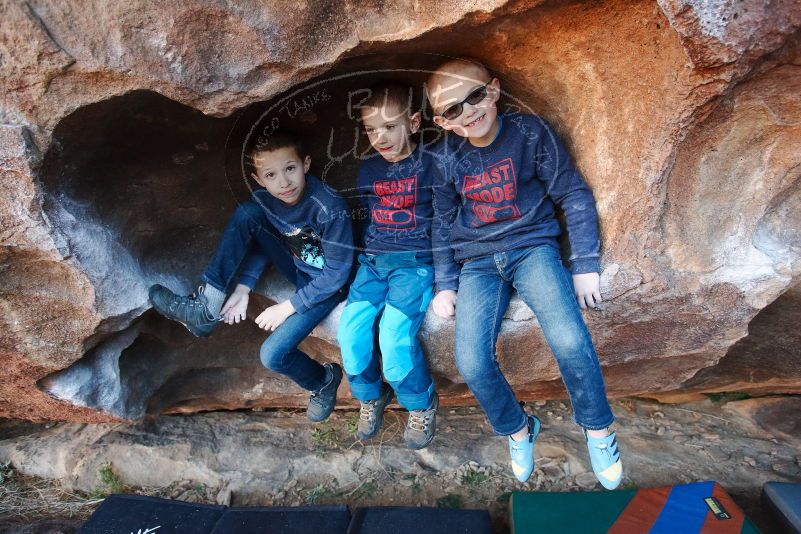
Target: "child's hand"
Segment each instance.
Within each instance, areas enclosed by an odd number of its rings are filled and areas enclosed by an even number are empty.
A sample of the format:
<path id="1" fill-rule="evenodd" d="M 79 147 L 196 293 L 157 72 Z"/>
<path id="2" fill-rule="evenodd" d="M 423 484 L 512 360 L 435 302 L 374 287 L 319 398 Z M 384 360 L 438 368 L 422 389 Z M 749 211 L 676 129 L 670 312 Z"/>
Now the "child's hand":
<path id="1" fill-rule="evenodd" d="M 589 273 L 577 274 L 573 275 L 573 279 L 575 294 L 579 304 L 582 309 L 589 307 L 594 308 L 602 302 L 600 291 L 600 277 L 598 273 Z"/>
<path id="2" fill-rule="evenodd" d="M 433 308 L 436 315 L 445 318 L 453 317 L 455 314 L 455 308 L 457 297 L 456 291 L 452 290 L 442 290 L 437 293 L 433 300 Z"/>
<path id="3" fill-rule="evenodd" d="M 249 296 L 250 288 L 242 284 L 238 284 L 235 290 L 227 300 L 221 310 L 221 314 L 224 322 L 230 325 L 237 323 L 246 318 L 247 308 L 249 300 Z"/>
<path id="4" fill-rule="evenodd" d="M 264 330 L 273 331 L 277 328 L 290 316 L 296 311 L 289 300 L 280 303 L 266 308 L 255 320 L 258 326 Z"/>

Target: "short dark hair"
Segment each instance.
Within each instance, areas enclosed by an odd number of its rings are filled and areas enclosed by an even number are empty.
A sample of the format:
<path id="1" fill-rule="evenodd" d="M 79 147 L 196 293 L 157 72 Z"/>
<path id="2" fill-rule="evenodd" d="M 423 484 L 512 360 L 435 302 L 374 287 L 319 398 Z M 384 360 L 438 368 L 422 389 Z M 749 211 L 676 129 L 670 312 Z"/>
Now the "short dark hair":
<path id="1" fill-rule="evenodd" d="M 370 95 L 362 104 L 362 107 L 381 107 L 388 104 L 395 104 L 402 110 L 407 110 L 411 114 L 412 103 L 414 96 L 414 89 L 410 86 L 396 81 L 384 80 L 376 83 L 369 87 Z"/>
<path id="2" fill-rule="evenodd" d="M 299 135 L 294 132 L 285 129 L 283 130 L 278 130 L 266 136 L 257 138 L 246 150 L 246 154 L 247 158 L 251 164 L 254 156 L 261 152 L 271 152 L 283 148 L 293 148 L 302 160 L 308 155 Z"/>

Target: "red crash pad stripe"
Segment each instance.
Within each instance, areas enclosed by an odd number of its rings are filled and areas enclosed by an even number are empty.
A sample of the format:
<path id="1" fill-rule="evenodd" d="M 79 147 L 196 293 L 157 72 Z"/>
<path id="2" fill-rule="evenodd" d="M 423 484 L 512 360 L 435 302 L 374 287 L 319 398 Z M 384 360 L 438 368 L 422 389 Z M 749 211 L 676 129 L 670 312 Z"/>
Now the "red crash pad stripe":
<path id="1" fill-rule="evenodd" d="M 660 514 L 672 488 L 668 486 L 648 489 L 643 489 L 638 491 L 609 530 L 607 534 L 630 534 L 647 533 Z"/>
<path id="2" fill-rule="evenodd" d="M 731 516 L 731 519 L 717 519 L 711 509 L 706 515 L 704 524 L 699 534 L 740 534 L 745 518 L 744 513 L 724 490 L 716 483 L 713 488 L 713 495 Z"/>

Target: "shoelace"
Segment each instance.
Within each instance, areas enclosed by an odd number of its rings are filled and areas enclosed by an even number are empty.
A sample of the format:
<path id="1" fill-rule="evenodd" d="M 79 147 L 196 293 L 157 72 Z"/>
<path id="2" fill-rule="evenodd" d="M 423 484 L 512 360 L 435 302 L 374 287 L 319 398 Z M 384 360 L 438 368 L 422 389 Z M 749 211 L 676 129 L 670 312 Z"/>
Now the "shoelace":
<path id="1" fill-rule="evenodd" d="M 190 309 L 195 309 L 198 304 L 197 298 L 195 292 L 191 295 L 187 296 L 181 296 L 174 300 L 170 304 L 170 311 L 173 313 L 177 313 L 178 309 L 184 311 L 182 319 L 188 319 L 188 313 Z"/>
<path id="2" fill-rule="evenodd" d="M 426 431 L 431 420 L 431 415 L 423 415 L 416 413 L 413 410 L 410 415 L 409 427 L 417 431 L 424 432 Z"/>
<path id="3" fill-rule="evenodd" d="M 360 410 L 360 419 L 367 422 L 371 421 L 374 417 L 374 412 L 376 401 L 367 401 L 362 403 Z"/>
<path id="4" fill-rule="evenodd" d="M 311 399 L 317 398 L 332 382 L 334 379 L 333 374 L 332 377 L 325 383 L 323 387 L 316 391 L 312 391 L 310 395 Z"/>
<path id="5" fill-rule="evenodd" d="M 201 284 L 195 292 L 187 296 L 179 296 L 170 303 L 169 309 L 171 313 L 178 315 L 177 310 L 182 310 L 183 312 L 181 319 L 188 320 L 190 311 L 200 307 L 205 309 L 205 312 L 209 312 L 205 305 L 198 299 L 203 292 L 203 287 Z M 211 318 L 214 321 L 221 321 L 225 319 L 221 316 Z M 204 318 L 208 320 L 208 313 L 204 313 Z"/>

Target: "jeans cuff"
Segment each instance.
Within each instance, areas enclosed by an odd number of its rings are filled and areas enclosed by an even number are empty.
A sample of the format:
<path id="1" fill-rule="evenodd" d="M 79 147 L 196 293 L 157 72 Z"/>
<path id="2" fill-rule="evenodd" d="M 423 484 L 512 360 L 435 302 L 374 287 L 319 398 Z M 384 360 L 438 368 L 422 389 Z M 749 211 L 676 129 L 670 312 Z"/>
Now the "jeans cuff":
<path id="1" fill-rule="evenodd" d="M 606 420 L 607 422 L 599 424 L 595 423 L 584 423 L 580 421 L 574 416 L 574 422 L 578 425 L 585 429 L 590 430 L 602 430 L 607 428 L 613 424 L 615 420 L 614 415 L 610 414 L 609 418 Z"/>
<path id="2" fill-rule="evenodd" d="M 432 382 L 428 389 L 421 393 L 403 393 L 396 391 L 396 396 L 399 404 L 410 411 L 415 410 L 425 410 L 430 407 L 435 389 L 435 386 L 432 380 Z"/>
<path id="3" fill-rule="evenodd" d="M 217 282 L 213 280 L 205 273 L 201 276 L 201 280 L 205 283 L 213 287 L 223 293 L 227 293 L 227 288 L 221 285 Z"/>
<path id="4" fill-rule="evenodd" d="M 496 435 L 503 436 L 509 436 L 514 434 L 524 428 L 528 425 L 528 415 L 520 408 L 522 414 L 522 418 L 520 423 L 516 425 L 510 426 L 507 428 L 497 428 L 493 426 L 493 431 Z"/>
<path id="5" fill-rule="evenodd" d="M 350 387 L 353 397 L 360 401 L 364 402 L 378 399 L 381 394 L 382 384 L 382 380 L 377 381 L 369 384 L 361 383 L 356 383 L 350 382 Z"/>

